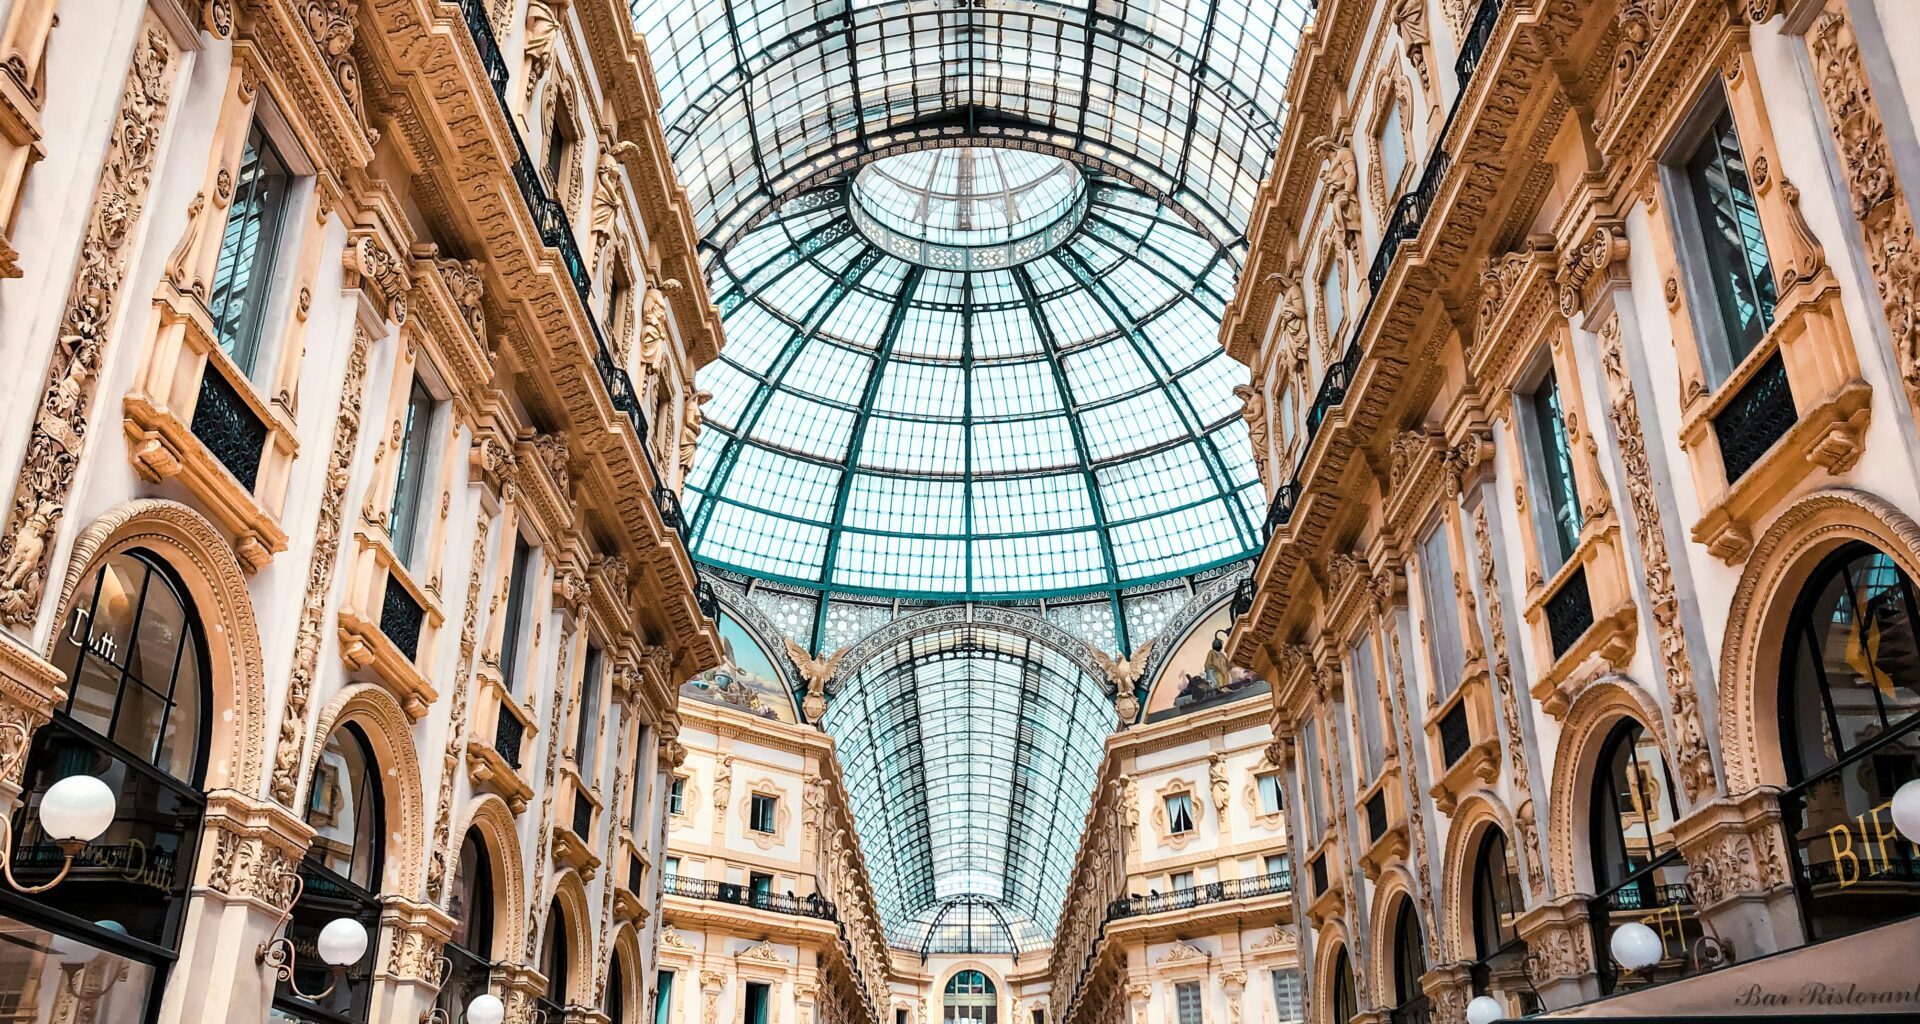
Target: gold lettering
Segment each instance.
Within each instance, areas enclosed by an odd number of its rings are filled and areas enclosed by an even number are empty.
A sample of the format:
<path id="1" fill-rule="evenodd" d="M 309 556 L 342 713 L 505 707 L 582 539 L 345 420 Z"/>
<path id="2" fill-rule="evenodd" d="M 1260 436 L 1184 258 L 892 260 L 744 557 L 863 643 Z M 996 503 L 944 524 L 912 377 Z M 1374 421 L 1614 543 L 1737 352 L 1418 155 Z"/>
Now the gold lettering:
<path id="1" fill-rule="evenodd" d="M 1883 871 L 1890 869 L 1892 865 L 1891 857 L 1887 849 L 1887 839 L 1895 840 L 1895 850 L 1897 854 L 1897 845 L 1901 837 L 1897 829 L 1890 827 L 1890 814 L 1891 800 L 1875 808 L 1872 813 L 1875 830 L 1873 839 L 1879 848 L 1879 855 Z"/>
<path id="2" fill-rule="evenodd" d="M 1858 882 L 1860 875 L 1859 857 L 1852 852 L 1853 841 L 1851 829 L 1847 826 L 1836 825 L 1830 828 L 1827 833 L 1840 888 L 1844 889 Z M 1852 866 L 1850 875 L 1847 866 L 1849 861 Z"/>

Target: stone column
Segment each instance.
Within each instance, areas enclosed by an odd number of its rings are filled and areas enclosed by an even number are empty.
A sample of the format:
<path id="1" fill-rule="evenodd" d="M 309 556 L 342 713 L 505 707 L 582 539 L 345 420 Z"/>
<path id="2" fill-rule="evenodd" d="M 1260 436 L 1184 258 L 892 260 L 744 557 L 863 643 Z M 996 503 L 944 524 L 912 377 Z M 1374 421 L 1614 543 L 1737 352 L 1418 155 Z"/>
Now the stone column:
<path id="1" fill-rule="evenodd" d="M 1529 978 L 1547 1008 L 1560 1008 L 1600 997 L 1600 991 L 1586 895 L 1571 894 L 1537 905 L 1519 918 L 1515 926 L 1530 950 L 1526 963 Z"/>
<path id="2" fill-rule="evenodd" d="M 716 970 L 703 970 L 700 975 L 702 998 L 702 1013 L 700 1024 L 718 1024 L 718 1001 L 725 982 L 725 976 Z"/>
<path id="3" fill-rule="evenodd" d="M 1433 1024 L 1463 1024 L 1465 1007 L 1472 997 L 1472 990 L 1469 966 L 1464 961 L 1435 966 L 1420 978 L 1420 984 L 1431 1005 Z"/>
<path id="4" fill-rule="evenodd" d="M 439 906 L 394 896 L 384 898 L 368 1019 L 374 1021 L 414 1022 L 431 1010 L 441 982 L 439 960 L 443 946 L 452 934 L 454 922 Z"/>
<path id="5" fill-rule="evenodd" d="M 0 629 L 0 815 L 10 816 L 18 800 L 32 734 L 50 719 L 53 707 L 65 699 L 65 675 L 9 632 Z"/>
<path id="6" fill-rule="evenodd" d="M 159 1010 L 159 1024 L 198 1024 L 202 1022 L 265 1019 L 277 983 L 271 972 L 257 961 L 260 947 L 278 936 L 294 892 L 294 872 L 314 832 L 288 809 L 229 789 L 210 793 L 181 940 L 179 965 L 166 988 Z"/>
<path id="7" fill-rule="evenodd" d="M 506 1021 L 510 1024 L 525 1024 L 532 1019 L 535 999 L 546 991 L 545 978 L 536 971 L 522 964 L 508 962 L 497 966 L 494 973 L 498 986 L 498 993 L 507 1007 Z"/>
<path id="8" fill-rule="evenodd" d="M 1733 958 L 1744 960 L 1805 943 L 1788 857 L 1778 787 L 1762 786 L 1737 796 L 1722 796 L 1697 807 L 1674 826 L 1673 835 L 1688 865 L 1688 880 L 1704 932 L 1726 943 Z"/>

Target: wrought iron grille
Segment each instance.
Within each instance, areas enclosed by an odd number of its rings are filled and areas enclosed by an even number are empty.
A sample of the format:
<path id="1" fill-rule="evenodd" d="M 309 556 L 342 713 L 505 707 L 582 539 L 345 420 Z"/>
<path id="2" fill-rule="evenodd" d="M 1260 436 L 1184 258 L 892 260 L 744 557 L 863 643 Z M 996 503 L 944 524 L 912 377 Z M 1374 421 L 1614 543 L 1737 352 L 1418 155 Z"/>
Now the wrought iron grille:
<path id="1" fill-rule="evenodd" d="M 424 619 L 424 610 L 400 580 L 389 573 L 383 596 L 379 626 L 381 631 L 409 661 L 416 660 Z"/>
<path id="2" fill-rule="evenodd" d="M 1231 615 L 1233 619 L 1237 620 L 1250 613 L 1255 597 L 1255 584 L 1252 576 L 1242 578 L 1237 582 L 1231 607 Z"/>
<path id="3" fill-rule="evenodd" d="M 254 489 L 269 429 L 211 360 L 202 373 L 198 398 L 189 429 L 249 493 Z"/>
<path id="4" fill-rule="evenodd" d="M 1547 600 L 1544 607 L 1553 653 L 1556 659 L 1564 655 L 1594 623 L 1593 610 L 1584 565 L 1575 570 Z"/>
<path id="5" fill-rule="evenodd" d="M 1278 528 L 1289 522 L 1297 506 L 1301 490 L 1301 486 L 1297 476 L 1276 490 L 1265 524 L 1265 536 L 1269 539 Z"/>
<path id="6" fill-rule="evenodd" d="M 1341 359 L 1327 368 L 1306 419 L 1306 444 L 1309 445 L 1332 408 L 1343 402 L 1351 385 L 1360 360 L 1360 352 L 1356 340 L 1348 345 Z"/>
<path id="7" fill-rule="evenodd" d="M 565 207 L 550 197 L 517 127 L 517 120 L 506 93 L 512 73 L 493 33 L 485 0 L 458 0 L 461 11 L 487 77 L 495 93 L 515 149 L 511 171 L 543 243 L 557 250 L 583 307 L 590 309 L 591 275 L 572 231 Z M 593 363 L 613 409 L 624 415 L 633 430 L 642 454 L 659 478 L 659 468 L 648 445 L 648 427 L 629 374 L 614 361 L 600 324 L 593 316 L 586 317 L 594 342 Z"/>
<path id="8" fill-rule="evenodd" d="M 1789 381 L 1781 355 L 1777 350 L 1751 377 L 1714 419 L 1713 425 L 1720 447 L 1727 480 L 1731 484 L 1747 473 L 1798 420 Z"/>
<path id="9" fill-rule="evenodd" d="M 653 496 L 663 522 L 668 529 L 679 531 L 684 529 L 684 514 L 678 495 L 670 488 L 663 484 L 655 487 Z"/>
<path id="10" fill-rule="evenodd" d="M 524 735 L 524 727 L 516 715 L 503 706 L 499 710 L 494 740 L 494 749 L 508 764 L 517 770 L 521 767 L 522 746 Z"/>
<path id="11" fill-rule="evenodd" d="M 837 909 L 833 903 L 816 895 L 801 897 L 770 893 L 754 893 L 748 885 L 668 874 L 663 880 L 663 888 L 667 894 L 693 899 L 744 906 L 785 914 L 832 921 L 837 919 Z"/>
<path id="12" fill-rule="evenodd" d="M 1464 700 L 1455 704 L 1439 721 L 1438 730 L 1445 764 L 1450 767 L 1458 762 L 1473 747 L 1467 711 Z"/>
<path id="13" fill-rule="evenodd" d="M 1440 185 L 1450 167 L 1450 156 L 1443 150 L 1436 148 L 1430 156 L 1417 187 L 1402 197 L 1396 205 L 1381 242 L 1375 252 L 1368 276 L 1370 289 L 1377 292 L 1389 271 L 1401 245 L 1419 235 Z"/>
<path id="14" fill-rule="evenodd" d="M 1378 843 L 1387 832 L 1389 825 L 1385 794 L 1384 790 L 1378 790 L 1366 801 L 1365 808 L 1371 842 Z"/>
<path id="15" fill-rule="evenodd" d="M 576 836 L 590 843 L 591 839 L 594 808 L 591 803 L 580 794 L 576 792 L 573 803 L 571 827 Z"/>
<path id="16" fill-rule="evenodd" d="M 1329 876 L 1325 852 L 1311 860 L 1310 866 L 1313 888 L 1313 894 L 1316 898 L 1327 891 L 1329 883 Z"/>
<path id="17" fill-rule="evenodd" d="M 1199 906 L 1289 892 L 1292 887 L 1291 871 L 1275 873 L 1196 886 L 1167 892 L 1132 896 L 1112 901 L 1108 906 L 1106 919 L 1110 921 L 1165 911 L 1187 909 Z"/>
<path id="18" fill-rule="evenodd" d="M 1504 7 L 1504 0 L 1482 0 L 1460 44 L 1459 56 L 1456 62 L 1456 75 L 1463 90 L 1479 66 Z"/>
<path id="19" fill-rule="evenodd" d="M 702 615 L 711 620 L 718 620 L 720 613 L 720 607 L 717 592 L 711 583 L 703 576 L 698 576 L 695 588 L 696 603 Z"/>
<path id="20" fill-rule="evenodd" d="M 629 892 L 639 893 L 645 877 L 645 864 L 638 854 L 630 852 L 629 854 L 625 884 Z"/>

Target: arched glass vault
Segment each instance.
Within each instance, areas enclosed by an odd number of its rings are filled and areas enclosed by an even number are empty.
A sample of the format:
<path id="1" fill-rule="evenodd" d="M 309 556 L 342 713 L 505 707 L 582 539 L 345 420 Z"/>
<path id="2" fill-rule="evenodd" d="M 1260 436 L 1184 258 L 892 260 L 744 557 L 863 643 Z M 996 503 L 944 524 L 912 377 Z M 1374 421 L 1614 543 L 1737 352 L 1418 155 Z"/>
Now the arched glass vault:
<path id="1" fill-rule="evenodd" d="M 834 736 L 875 892 L 891 940 L 897 947 L 942 952 L 1028 952 L 1048 945 L 1064 898 L 1113 712 L 1099 682 L 1063 651 L 1012 625 L 958 622 L 910 633 L 847 670 L 822 724 Z"/>

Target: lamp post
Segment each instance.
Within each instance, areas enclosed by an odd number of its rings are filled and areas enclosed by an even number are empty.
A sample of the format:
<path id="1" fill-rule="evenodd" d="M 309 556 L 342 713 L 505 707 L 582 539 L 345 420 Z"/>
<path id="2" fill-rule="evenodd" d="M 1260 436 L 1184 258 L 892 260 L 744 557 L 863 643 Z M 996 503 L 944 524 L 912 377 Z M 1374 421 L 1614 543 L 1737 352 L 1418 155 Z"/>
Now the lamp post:
<path id="1" fill-rule="evenodd" d="M 283 935 L 263 943 L 256 951 L 256 962 L 272 968 L 278 980 L 286 982 L 295 995 L 312 1003 L 324 999 L 334 991 L 346 970 L 363 957 L 369 945 L 369 936 L 365 927 L 352 918 L 338 918 L 323 926 L 315 944 L 321 960 L 328 965 L 330 977 L 327 987 L 316 994 L 301 991 L 294 977 L 297 961 L 297 952 L 291 940 Z M 293 909 L 304 890 L 304 882 L 295 872 L 285 872 L 292 882 L 292 892 L 287 907 L 274 931 L 280 932 L 291 919 Z"/>
<path id="2" fill-rule="evenodd" d="M 14 876 L 11 852 L 13 836 L 11 820 L 0 816 L 0 869 L 9 885 L 23 893 L 33 894 L 48 891 L 65 879 L 76 856 L 111 825 L 116 809 L 115 794 L 103 781 L 92 775 L 72 775 L 55 782 L 42 797 L 38 812 L 42 830 L 63 852 L 63 863 L 51 880 L 36 886 L 23 885 Z"/>

